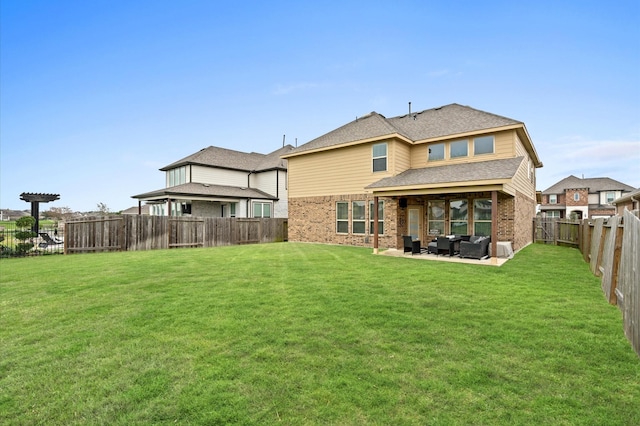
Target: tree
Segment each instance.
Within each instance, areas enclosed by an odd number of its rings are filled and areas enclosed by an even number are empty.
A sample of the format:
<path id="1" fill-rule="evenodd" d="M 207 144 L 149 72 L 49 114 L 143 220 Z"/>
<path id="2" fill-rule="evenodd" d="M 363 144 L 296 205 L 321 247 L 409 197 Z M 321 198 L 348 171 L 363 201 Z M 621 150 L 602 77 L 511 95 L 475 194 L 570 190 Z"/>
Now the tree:
<path id="1" fill-rule="evenodd" d="M 34 246 L 32 239 L 38 235 L 30 229 L 35 225 L 36 221 L 34 217 L 30 216 L 24 216 L 16 221 L 16 227 L 21 229 L 15 232 L 15 238 L 23 242 L 16 244 L 16 253 L 20 255 L 25 254 Z"/>
<path id="2" fill-rule="evenodd" d="M 43 217 L 50 219 L 61 221 L 67 220 L 72 218 L 74 214 L 72 210 L 68 207 L 52 207 L 51 209 L 43 213 Z"/>
<path id="3" fill-rule="evenodd" d="M 101 202 L 97 204 L 98 211 L 102 214 L 109 214 L 110 212 L 108 206 L 104 203 Z"/>

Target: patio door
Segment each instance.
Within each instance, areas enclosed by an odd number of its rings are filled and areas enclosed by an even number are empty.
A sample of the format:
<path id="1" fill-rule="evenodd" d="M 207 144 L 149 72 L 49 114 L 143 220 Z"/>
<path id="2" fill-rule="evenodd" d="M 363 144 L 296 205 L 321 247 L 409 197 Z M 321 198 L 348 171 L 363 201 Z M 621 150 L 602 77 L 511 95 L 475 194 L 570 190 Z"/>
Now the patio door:
<path id="1" fill-rule="evenodd" d="M 414 239 L 421 239 L 422 233 L 422 206 L 412 206 L 408 208 L 408 216 L 407 227 L 408 225 L 407 234 L 410 235 Z"/>

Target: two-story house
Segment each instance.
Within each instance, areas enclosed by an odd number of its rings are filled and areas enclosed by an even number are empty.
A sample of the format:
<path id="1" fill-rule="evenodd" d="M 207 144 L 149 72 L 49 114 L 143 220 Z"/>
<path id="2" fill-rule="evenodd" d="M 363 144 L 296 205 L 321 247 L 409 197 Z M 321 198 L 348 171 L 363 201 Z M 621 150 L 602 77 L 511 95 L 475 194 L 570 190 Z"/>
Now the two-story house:
<path id="1" fill-rule="evenodd" d="M 543 215 L 548 218 L 571 218 L 578 219 L 600 217 L 607 217 L 615 215 L 616 211 L 613 202 L 624 195 L 633 191 L 633 187 L 607 177 L 599 178 L 580 178 L 570 175 L 543 191 L 540 209 Z"/>
<path id="2" fill-rule="evenodd" d="M 188 215 L 206 217 L 256 217 L 260 218 L 279 217 L 288 217 L 287 196 L 287 161 L 280 157 L 294 149 L 290 144 L 268 154 L 248 153 L 218 147 L 210 146 L 160 169 L 166 176 L 166 188 L 132 196 L 139 201 L 139 213 L 143 202 L 149 205 L 149 214 L 177 216 Z"/>
<path id="3" fill-rule="evenodd" d="M 532 221 L 536 207 L 536 168 L 543 167 L 523 122 L 456 104 L 444 106 L 391 118 L 373 112 L 300 146 L 284 156 L 288 161 L 289 179 L 289 240 L 378 247 L 401 248 L 403 234 L 427 241 L 438 235 L 489 235 L 495 241 L 510 241 L 516 251 L 532 241 Z"/>

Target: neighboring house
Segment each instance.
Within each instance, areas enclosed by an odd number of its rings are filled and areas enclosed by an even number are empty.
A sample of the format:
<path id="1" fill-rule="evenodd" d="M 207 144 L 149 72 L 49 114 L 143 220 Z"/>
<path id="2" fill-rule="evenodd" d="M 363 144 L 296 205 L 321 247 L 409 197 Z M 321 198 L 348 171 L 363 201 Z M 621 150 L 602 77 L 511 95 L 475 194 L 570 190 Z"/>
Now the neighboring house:
<path id="1" fill-rule="evenodd" d="M 632 192 L 628 193 L 625 195 L 613 201 L 613 203 L 616 209 L 616 214 L 621 215 L 623 214 L 624 210 L 629 210 L 631 211 L 636 210 L 640 210 L 640 187 Z"/>
<path id="2" fill-rule="evenodd" d="M 146 205 L 137 206 L 128 208 L 122 211 L 121 214 L 126 215 L 150 215 L 151 211 L 151 205 L 149 204 L 144 204 Z"/>
<path id="3" fill-rule="evenodd" d="M 280 157 L 294 149 L 291 145 L 287 145 L 269 154 L 248 153 L 212 146 L 208 147 L 160 169 L 166 173 L 166 187 L 159 190 L 132 196 L 139 200 L 139 210 L 143 201 L 150 206 L 150 214 L 177 216 L 187 215 L 209 217 L 287 217 L 287 161 Z"/>
<path id="4" fill-rule="evenodd" d="M 609 178 L 580 178 L 570 175 L 543 191 L 540 210 L 545 217 L 558 218 L 572 218 L 577 219 L 612 216 L 616 213 L 613 201 L 634 190 L 633 187 Z"/>
<path id="5" fill-rule="evenodd" d="M 542 166 L 524 123 L 519 121 L 456 104 L 391 118 L 373 112 L 300 146 L 284 156 L 288 160 L 289 180 L 289 240 L 378 247 L 402 248 L 402 235 L 411 235 L 425 243 L 438 235 L 489 235 L 496 241 L 510 241 L 516 251 L 531 242 L 536 204 L 535 169 Z M 377 200 L 379 234 L 375 235 L 375 204 Z"/>

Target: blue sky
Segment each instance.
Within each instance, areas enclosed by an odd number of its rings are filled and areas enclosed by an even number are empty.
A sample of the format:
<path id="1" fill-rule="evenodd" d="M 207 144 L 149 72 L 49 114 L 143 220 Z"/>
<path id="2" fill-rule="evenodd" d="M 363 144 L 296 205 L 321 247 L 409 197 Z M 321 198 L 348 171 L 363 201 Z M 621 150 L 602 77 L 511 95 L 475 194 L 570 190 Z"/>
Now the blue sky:
<path id="1" fill-rule="evenodd" d="M 640 187 L 640 11 L 639 1 L 403 1 L 245 2 L 134 0 L 56 1 L 0 0 L 0 208 L 28 209 L 30 205 L 19 199 L 20 192 L 60 193 L 60 200 L 42 206 L 88 211 L 103 203 L 115 212 L 138 204 L 130 196 L 164 187 L 164 175 L 158 169 L 210 145 L 265 154 L 281 147 L 284 134 L 288 143 L 300 145 L 373 110 L 390 117 L 405 114 L 411 100 L 413 112 L 455 102 L 525 122 L 544 166 L 538 170 L 538 191 L 567 176 L 610 177 L 635 187 Z"/>

